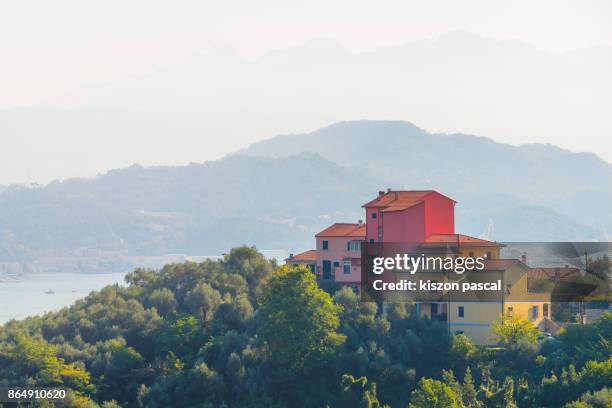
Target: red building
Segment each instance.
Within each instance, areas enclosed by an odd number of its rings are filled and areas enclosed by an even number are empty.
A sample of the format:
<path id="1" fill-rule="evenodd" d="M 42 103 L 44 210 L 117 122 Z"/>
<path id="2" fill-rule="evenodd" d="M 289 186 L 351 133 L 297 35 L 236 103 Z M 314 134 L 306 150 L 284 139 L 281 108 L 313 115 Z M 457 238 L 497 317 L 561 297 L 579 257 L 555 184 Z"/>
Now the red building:
<path id="1" fill-rule="evenodd" d="M 499 244 L 465 235 L 455 234 L 454 221 L 454 209 L 456 201 L 433 190 L 413 191 L 396 191 L 390 190 L 378 192 L 377 197 L 362 206 L 365 210 L 366 222 L 350 223 L 336 223 L 316 234 L 316 248 L 294 256 L 293 254 L 285 261 L 289 264 L 306 264 L 316 272 L 318 280 L 330 280 L 354 286 L 361 280 L 360 242 L 402 243 L 406 248 L 413 244 L 415 250 L 429 250 L 442 246 L 452 250 L 457 254 L 485 256 L 489 259 L 499 258 Z"/>
<path id="2" fill-rule="evenodd" d="M 433 190 L 421 191 L 380 191 L 377 197 L 362 206 L 366 211 L 366 240 L 370 242 L 387 242 L 424 243 L 428 237 L 434 234 L 454 234 L 454 211 L 455 201 Z"/>

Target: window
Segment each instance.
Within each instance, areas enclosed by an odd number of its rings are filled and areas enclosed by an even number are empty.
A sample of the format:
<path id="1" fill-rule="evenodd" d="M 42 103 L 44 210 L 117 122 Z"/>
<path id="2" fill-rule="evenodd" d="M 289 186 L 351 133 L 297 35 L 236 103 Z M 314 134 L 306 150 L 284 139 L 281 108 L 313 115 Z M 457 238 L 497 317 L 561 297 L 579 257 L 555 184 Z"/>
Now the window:
<path id="1" fill-rule="evenodd" d="M 512 315 L 513 317 L 513 307 L 509 306 L 507 309 L 507 316 L 511 317 Z"/>
<path id="2" fill-rule="evenodd" d="M 377 217 L 377 213 L 375 212 L 373 212 L 371 216 L 372 219 L 376 219 Z"/>
<path id="3" fill-rule="evenodd" d="M 369 241 L 370 243 L 374 243 L 375 241 L 375 240 L 371 238 Z"/>
<path id="4" fill-rule="evenodd" d="M 331 261 L 327 260 L 324 260 L 322 261 L 323 273 L 323 279 L 326 280 L 332 280 Z"/>
<path id="5" fill-rule="evenodd" d="M 347 247 L 348 251 L 352 251 L 357 252 L 361 250 L 361 242 L 359 241 L 349 241 L 347 245 Z"/>
<path id="6" fill-rule="evenodd" d="M 545 317 L 549 318 L 549 304 L 547 303 L 546 302 L 543 306 L 543 317 Z"/>
<path id="7" fill-rule="evenodd" d="M 539 308 L 536 304 L 532 309 L 532 317 L 533 319 L 537 319 L 539 316 Z"/>
<path id="8" fill-rule="evenodd" d="M 486 254 L 486 259 L 490 259 L 488 260 L 492 259 L 492 253 L 489 251 L 487 251 Z"/>
<path id="9" fill-rule="evenodd" d="M 343 264 L 343 274 L 346 275 L 350 274 L 351 272 L 351 262 L 349 261 L 344 261 Z"/>
<path id="10" fill-rule="evenodd" d="M 322 249 L 324 250 L 328 250 L 329 248 L 329 242 L 327 240 L 323 240 L 325 241 L 322 241 Z"/>
<path id="11" fill-rule="evenodd" d="M 338 261 L 334 261 L 333 263 L 333 267 L 336 268 L 340 266 L 340 263 Z"/>
<path id="12" fill-rule="evenodd" d="M 463 306 L 459 306 L 457 311 L 457 315 L 459 318 L 463 318 L 464 316 L 464 308 Z"/>

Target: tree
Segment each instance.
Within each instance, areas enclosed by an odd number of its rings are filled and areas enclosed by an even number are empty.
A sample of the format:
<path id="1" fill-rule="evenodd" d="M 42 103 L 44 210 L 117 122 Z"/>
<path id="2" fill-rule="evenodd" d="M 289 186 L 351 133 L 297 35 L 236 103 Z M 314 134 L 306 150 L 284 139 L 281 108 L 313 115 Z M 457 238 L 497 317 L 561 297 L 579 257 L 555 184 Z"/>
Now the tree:
<path id="1" fill-rule="evenodd" d="M 376 393 L 376 383 L 368 383 L 368 379 L 365 377 L 356 378 L 351 375 L 343 374 L 341 383 L 343 395 L 342 405 L 347 407 L 356 408 L 381 408 L 382 406 L 378 400 Z"/>
<path id="2" fill-rule="evenodd" d="M 165 316 L 176 308 L 177 304 L 175 297 L 172 291 L 167 288 L 163 288 L 154 290 L 149 296 L 148 301 L 149 306 L 156 308 L 159 313 L 163 316 Z"/>
<path id="3" fill-rule="evenodd" d="M 136 351 L 133 347 L 127 346 L 122 341 L 116 340 L 111 340 L 109 347 L 109 353 L 105 353 L 105 358 L 103 370 L 104 380 L 104 385 L 100 387 L 99 395 L 104 397 L 105 400 L 134 401 L 137 397 L 137 393 L 139 386 L 146 378 L 146 361 L 142 355 Z"/>
<path id="4" fill-rule="evenodd" d="M 419 387 L 412 392 L 410 402 L 408 406 L 410 408 L 461 408 L 461 402 L 460 397 L 456 395 L 452 388 L 440 381 L 426 378 L 422 378 L 419 382 Z"/>
<path id="5" fill-rule="evenodd" d="M 442 370 L 442 380 L 445 384 L 451 388 L 460 401 L 462 400 L 462 391 L 460 383 L 456 379 L 452 370 Z"/>
<path id="6" fill-rule="evenodd" d="M 195 288 L 187 293 L 185 301 L 187 306 L 191 312 L 205 320 L 211 319 L 216 309 L 221 303 L 221 296 L 219 292 L 213 288 L 207 283 L 201 282 Z"/>
<path id="7" fill-rule="evenodd" d="M 504 383 L 504 404 L 505 408 L 519 408 L 514 400 L 514 382 L 512 378 L 511 377 L 507 377 Z"/>
<path id="8" fill-rule="evenodd" d="M 477 348 L 469 338 L 465 334 L 461 333 L 454 336 L 449 354 L 450 367 L 458 372 L 464 372 L 477 352 Z"/>
<path id="9" fill-rule="evenodd" d="M 481 408 L 482 404 L 477 398 L 477 392 L 474 384 L 472 375 L 470 367 L 467 367 L 465 372 L 464 377 L 462 388 L 462 399 L 465 406 L 469 408 Z"/>
<path id="10" fill-rule="evenodd" d="M 196 317 L 189 315 L 180 315 L 168 322 L 157 334 L 156 339 L 156 352 L 163 356 L 172 353 L 181 358 L 191 359 L 194 354 L 196 354 L 204 341 L 203 329 Z"/>
<path id="11" fill-rule="evenodd" d="M 257 251 L 256 247 L 249 247 L 243 246 L 241 247 L 233 248 L 230 253 L 225 255 L 222 264 L 226 269 L 232 273 L 236 273 L 245 278 L 249 286 L 250 291 L 252 292 L 260 280 L 273 272 L 273 268 L 276 264 L 267 260 L 264 255 Z"/>
<path id="12" fill-rule="evenodd" d="M 76 390 L 83 391 L 89 386 L 90 374 L 83 369 L 73 364 L 69 364 L 57 356 L 58 352 L 57 348 L 43 340 L 30 337 L 23 334 L 18 334 L 15 339 L 14 345 L 4 350 L 0 349 L 0 379 L 9 378 L 9 384 L 22 386 L 26 384 L 33 386 L 55 386 L 64 384 Z"/>
<path id="13" fill-rule="evenodd" d="M 529 320 L 524 319 L 519 316 L 500 316 L 500 320 L 493 322 L 491 330 L 497 336 L 492 339 L 503 345 L 507 346 L 519 343 L 521 341 L 525 341 L 536 345 L 540 332 Z"/>
<path id="14" fill-rule="evenodd" d="M 259 311 L 262 319 L 262 323 L 258 333 L 269 349 L 273 360 L 280 365 L 299 370 L 304 364 L 307 359 L 314 359 L 331 350 L 344 341 L 344 337 L 336 332 L 340 324 L 339 315 L 341 307 L 333 303 L 330 295 L 318 287 L 313 273 L 305 267 L 293 267 L 283 266 L 271 275 L 268 281 L 264 284 L 259 302 L 260 306 Z"/>
<path id="15" fill-rule="evenodd" d="M 612 405 L 612 389 L 604 388 L 600 390 L 592 393 L 586 393 L 579 399 L 581 400 L 574 401 L 565 405 L 564 408 L 610 408 Z"/>

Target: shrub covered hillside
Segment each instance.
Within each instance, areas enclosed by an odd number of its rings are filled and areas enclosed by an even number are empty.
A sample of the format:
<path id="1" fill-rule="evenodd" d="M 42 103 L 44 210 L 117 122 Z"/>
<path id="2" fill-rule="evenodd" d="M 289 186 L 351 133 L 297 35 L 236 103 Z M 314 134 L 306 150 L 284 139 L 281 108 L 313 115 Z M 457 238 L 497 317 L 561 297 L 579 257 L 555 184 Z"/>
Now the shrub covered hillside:
<path id="1" fill-rule="evenodd" d="M 606 314 L 596 325 L 572 327 L 553 340 L 539 341 L 519 322 L 512 322 L 512 327 L 496 326 L 501 348 L 493 350 L 478 349 L 463 335 L 452 336 L 445 325 L 416 317 L 408 304 L 389 305 L 388 312 L 382 316 L 374 304 L 364 303 L 349 289 L 338 290 L 331 294 L 319 288 L 308 269 L 279 267 L 252 248 L 242 247 L 234 249 L 220 261 L 168 265 L 159 272 L 139 269 L 126 276 L 127 287 L 109 286 L 58 312 L 9 323 L 0 328 L 0 386 L 13 385 L 60 386 L 70 388 L 73 407 L 382 407 L 593 407 L 610 407 L 612 388 L 612 315 Z"/>

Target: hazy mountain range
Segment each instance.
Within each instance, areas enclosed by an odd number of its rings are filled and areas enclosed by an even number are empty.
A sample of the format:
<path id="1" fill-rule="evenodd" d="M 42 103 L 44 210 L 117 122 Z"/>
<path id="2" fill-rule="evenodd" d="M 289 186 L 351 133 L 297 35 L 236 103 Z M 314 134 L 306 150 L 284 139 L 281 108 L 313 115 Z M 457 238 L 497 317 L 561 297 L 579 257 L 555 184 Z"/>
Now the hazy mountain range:
<path id="1" fill-rule="evenodd" d="M 177 61 L 168 61 L 167 66 L 71 90 L 34 106 L 0 110 L 0 134 L 9 138 L 14 151 L 27 152 L 27 157 L 17 157 L 13 154 L 0 156 L 0 183 L 36 181 L 46 182 L 76 175 L 93 176 L 107 169 L 126 167 L 135 162 L 145 165 L 185 163 L 216 159 L 263 138 L 282 133 L 310 131 L 338 121 L 366 118 L 409 120 L 430 131 L 441 132 L 460 131 L 492 136 L 497 140 L 518 144 L 533 141 L 550 142 L 578 151 L 593 151 L 612 163 L 612 150 L 601 140 L 612 135 L 609 107 L 612 103 L 612 47 L 607 46 L 556 53 L 546 52 L 522 41 L 497 41 L 462 31 L 454 31 L 434 39 L 377 48 L 367 52 L 351 52 L 332 40 L 321 39 L 249 59 L 227 47 L 221 47 Z M 70 162 L 72 166 L 57 166 L 57 160 Z"/>
<path id="2" fill-rule="evenodd" d="M 363 217 L 361 205 L 382 189 L 437 189 L 457 200 L 457 231 L 498 240 L 608 240 L 612 225 L 612 165 L 589 153 L 574 153 L 549 145 L 509 146 L 478 136 L 430 134 L 407 122 L 381 121 L 341 122 L 311 133 L 279 136 L 253 145 L 224 159 L 186 166 L 160 167 L 133 166 L 89 179 L 73 179 L 36 188 L 10 187 L 0 193 L 0 260 L 35 258 L 41 254 L 70 253 L 79 247 L 143 254 L 184 253 L 197 255 L 220 253 L 235 245 L 253 244 L 266 249 L 300 250 L 312 246 L 314 233 L 334 221 L 354 222 Z"/>
<path id="3" fill-rule="evenodd" d="M 552 240 L 604 239 L 612 229 L 612 166 L 592 153 L 573 153 L 551 145 L 531 144 L 518 147 L 499 143 L 487 138 L 461 134 L 430 134 L 407 122 L 381 121 L 356 121 L 339 123 L 309 134 L 281 136 L 254 144 L 240 154 L 279 157 L 305 152 L 315 153 L 340 165 L 352 168 L 355 175 L 362 175 L 369 180 L 381 180 L 392 188 L 423 189 L 438 189 L 456 198 L 459 202 L 457 224 L 472 234 L 482 233 L 492 219 L 495 238 L 502 240 Z"/>

